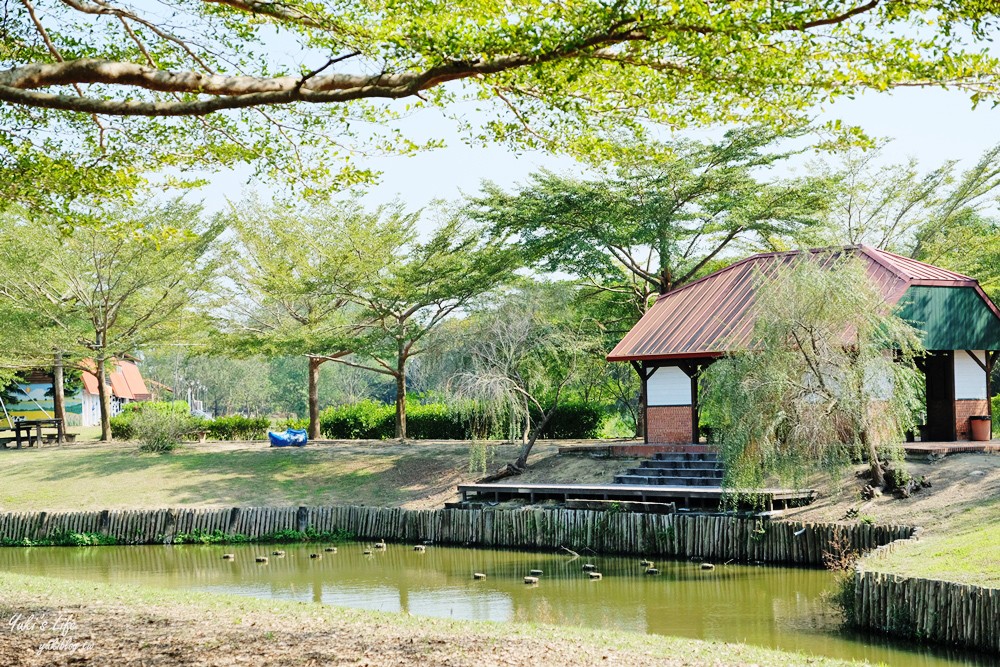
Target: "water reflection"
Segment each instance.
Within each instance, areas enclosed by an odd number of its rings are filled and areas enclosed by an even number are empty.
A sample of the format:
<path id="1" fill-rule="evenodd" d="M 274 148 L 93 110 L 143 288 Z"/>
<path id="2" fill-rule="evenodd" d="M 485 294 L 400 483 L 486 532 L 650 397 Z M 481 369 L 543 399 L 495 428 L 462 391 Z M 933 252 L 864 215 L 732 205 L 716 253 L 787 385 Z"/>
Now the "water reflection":
<path id="1" fill-rule="evenodd" d="M 374 610 L 459 619 L 551 623 L 748 643 L 829 656 L 920 667 L 997 664 L 989 659 L 888 643 L 882 640 L 849 636 L 839 631 L 839 618 L 823 596 L 835 583 L 832 574 L 819 570 L 721 565 L 707 572 L 692 562 L 659 562 L 660 576 L 645 576 L 638 560 L 592 556 L 577 560 L 566 555 L 437 547 L 416 553 L 408 545 L 393 545 L 364 556 L 362 544 L 341 545 L 338 553 L 311 560 L 309 554 L 323 551 L 315 545 L 285 545 L 286 556 L 273 556 L 266 546 L 163 546 L 0 549 L 0 569 L 46 576 L 92 579 L 109 583 L 128 583 L 304 601 Z M 544 570 L 539 586 L 527 586 L 521 580 L 533 568 Z M 592 582 L 581 567 L 591 561 L 605 578 Z M 486 572 L 487 580 L 473 581 L 472 572 Z M 253 562 L 257 555 L 269 555 L 267 565 Z M 225 552 L 237 554 L 233 562 L 220 559 Z"/>

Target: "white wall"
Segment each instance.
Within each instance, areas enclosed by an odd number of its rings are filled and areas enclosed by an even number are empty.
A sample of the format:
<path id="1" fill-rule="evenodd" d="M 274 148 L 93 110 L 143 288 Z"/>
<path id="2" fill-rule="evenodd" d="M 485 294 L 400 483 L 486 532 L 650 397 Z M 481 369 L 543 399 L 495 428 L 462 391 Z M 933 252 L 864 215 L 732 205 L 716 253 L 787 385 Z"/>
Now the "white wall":
<path id="1" fill-rule="evenodd" d="M 954 354 L 955 378 L 955 400 L 966 399 L 986 399 L 986 373 L 969 355 L 965 350 L 956 350 Z M 985 364 L 985 351 L 973 351 L 977 358 Z"/>
<path id="2" fill-rule="evenodd" d="M 662 367 L 656 369 L 647 382 L 647 405 L 652 406 L 662 406 L 691 405 L 692 401 L 691 390 L 691 379 L 678 367 Z"/>

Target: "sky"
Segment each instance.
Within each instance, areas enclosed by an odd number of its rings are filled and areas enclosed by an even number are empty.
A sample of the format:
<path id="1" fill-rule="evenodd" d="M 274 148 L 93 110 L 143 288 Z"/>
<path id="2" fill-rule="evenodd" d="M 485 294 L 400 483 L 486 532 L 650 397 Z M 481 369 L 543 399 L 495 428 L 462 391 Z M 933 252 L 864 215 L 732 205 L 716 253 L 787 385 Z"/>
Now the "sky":
<path id="1" fill-rule="evenodd" d="M 937 89 L 908 89 L 887 93 L 867 92 L 852 100 L 843 98 L 824 108 L 815 109 L 817 124 L 839 119 L 847 124 L 860 126 L 869 136 L 893 139 L 883 154 L 886 160 L 896 162 L 915 157 L 924 169 L 931 169 L 950 159 L 960 160 L 963 166 L 971 166 L 983 151 L 1000 142 L 1000 110 L 984 104 L 973 110 L 966 93 Z M 505 146 L 491 145 L 473 147 L 466 145 L 452 123 L 432 108 L 406 120 L 413 135 L 439 137 L 446 141 L 447 147 L 414 155 L 372 158 L 364 164 L 382 172 L 381 182 L 364 197 L 368 203 L 377 204 L 398 198 L 412 208 L 422 208 L 435 199 L 453 200 L 476 193 L 484 180 L 493 181 L 508 189 L 524 182 L 529 174 L 544 167 L 560 173 L 579 174 L 584 170 L 570 158 L 538 152 L 515 152 Z M 226 206 L 226 197 L 237 198 L 246 190 L 246 172 L 233 171 L 214 175 L 211 186 L 204 191 L 204 203 L 210 212 Z"/>

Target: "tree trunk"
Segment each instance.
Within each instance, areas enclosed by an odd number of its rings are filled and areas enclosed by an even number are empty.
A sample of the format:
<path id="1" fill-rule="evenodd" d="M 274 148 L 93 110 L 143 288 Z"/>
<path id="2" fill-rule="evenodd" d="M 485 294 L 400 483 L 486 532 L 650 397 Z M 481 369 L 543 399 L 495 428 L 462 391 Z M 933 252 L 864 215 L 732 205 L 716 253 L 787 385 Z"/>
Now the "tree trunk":
<path id="1" fill-rule="evenodd" d="M 400 350 L 398 360 L 397 370 L 395 374 L 397 395 L 396 396 L 396 414 L 395 437 L 399 439 L 405 439 L 407 435 L 406 410 L 406 381 L 405 366 L 406 360 L 402 350 L 402 343 L 400 343 Z"/>
<path id="2" fill-rule="evenodd" d="M 868 453 L 869 462 L 871 477 L 871 486 L 881 489 L 885 487 L 885 479 L 883 467 L 879 459 L 877 448 L 874 442 L 870 438 L 867 430 L 861 430 L 860 437 L 864 446 Z"/>
<path id="3" fill-rule="evenodd" d="M 531 433 L 529 440 L 522 446 L 521 451 L 513 466 L 522 472 L 527 466 L 527 461 L 531 451 L 540 434 L 547 425 L 554 414 L 558 404 L 554 404 L 544 415 L 540 423 L 537 424 Z"/>
<path id="4" fill-rule="evenodd" d="M 111 441 L 110 412 L 110 398 L 105 380 L 105 359 L 99 357 L 95 360 L 96 364 L 96 369 L 95 373 L 97 377 L 100 406 L 101 432 L 101 441 Z"/>
<path id="5" fill-rule="evenodd" d="M 66 424 L 66 417 L 64 387 L 64 371 L 62 353 L 57 351 L 55 354 L 53 370 L 53 396 L 54 418 L 61 420 L 64 428 Z"/>
<path id="6" fill-rule="evenodd" d="M 309 357 L 308 384 L 308 410 L 309 414 L 308 437 L 311 440 L 316 440 L 320 438 L 319 394 L 318 389 L 320 374 L 320 367 L 324 360 L 316 357 Z"/>

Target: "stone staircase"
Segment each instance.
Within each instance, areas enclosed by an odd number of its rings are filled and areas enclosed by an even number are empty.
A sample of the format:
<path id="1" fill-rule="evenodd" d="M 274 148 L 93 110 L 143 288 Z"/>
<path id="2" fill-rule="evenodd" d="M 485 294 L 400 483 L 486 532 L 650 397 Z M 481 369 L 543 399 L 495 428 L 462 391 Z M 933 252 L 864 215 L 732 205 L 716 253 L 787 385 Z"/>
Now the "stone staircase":
<path id="1" fill-rule="evenodd" d="M 723 470 L 716 454 L 708 450 L 697 452 L 662 452 L 655 454 L 653 459 L 644 460 L 639 467 L 629 469 L 626 473 L 615 476 L 615 484 L 708 487 L 720 487 L 723 479 Z"/>

